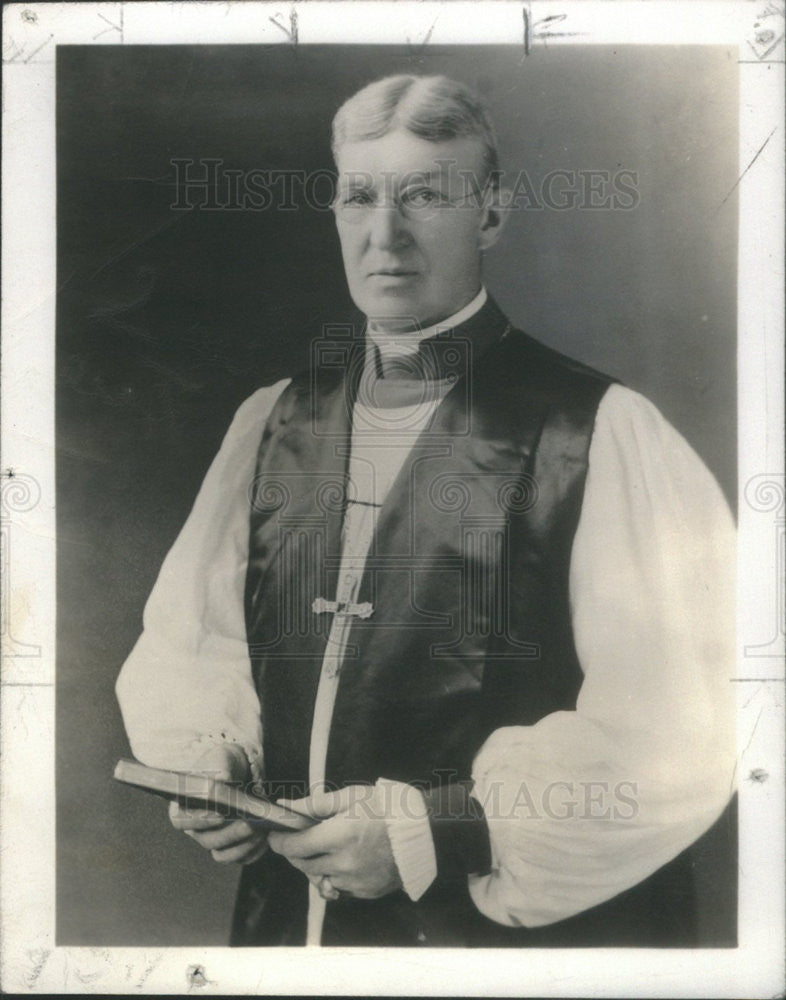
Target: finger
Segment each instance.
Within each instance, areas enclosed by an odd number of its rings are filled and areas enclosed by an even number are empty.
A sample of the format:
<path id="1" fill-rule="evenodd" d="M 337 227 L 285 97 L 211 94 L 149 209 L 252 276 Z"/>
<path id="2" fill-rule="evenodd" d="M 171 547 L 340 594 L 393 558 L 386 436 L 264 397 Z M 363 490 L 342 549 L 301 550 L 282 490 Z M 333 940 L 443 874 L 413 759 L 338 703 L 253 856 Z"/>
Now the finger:
<path id="1" fill-rule="evenodd" d="M 354 877 L 354 865 L 350 857 L 342 852 L 338 854 L 327 854 L 309 858 L 286 858 L 291 865 L 312 879 L 317 880 L 327 874 L 332 878 L 346 879 Z"/>
<path id="2" fill-rule="evenodd" d="M 261 843 L 255 852 L 243 859 L 242 863 L 245 865 L 252 864 L 264 855 L 268 850 L 267 841 Z"/>
<path id="3" fill-rule="evenodd" d="M 340 816 L 322 822 L 307 830 L 295 833 L 272 832 L 269 836 L 270 847 L 276 852 L 288 858 L 308 858 L 336 851 L 346 846 L 352 839 L 353 828 L 347 826 L 347 822 L 342 822 Z"/>
<path id="4" fill-rule="evenodd" d="M 338 793 L 318 793 L 298 799 L 277 799 L 277 804 L 305 816 L 316 819 L 324 819 L 329 818 L 339 811 Z"/>
<path id="5" fill-rule="evenodd" d="M 340 890 L 331 882 L 328 888 L 323 881 L 320 885 L 320 895 L 327 900 L 338 900 L 340 897 Z"/>
<path id="6" fill-rule="evenodd" d="M 310 882 L 323 898 L 334 899 L 338 899 L 341 893 L 347 893 L 352 894 L 341 877 L 332 874 L 328 876 L 333 888 L 333 892 L 325 896 L 325 887 L 323 881 L 325 876 L 321 874 L 315 874 L 308 877 Z"/>
<path id="7" fill-rule="evenodd" d="M 184 830 L 192 829 L 197 830 L 204 830 L 218 828 L 230 822 L 227 817 L 215 812 L 207 810 L 187 810 L 174 801 L 169 804 L 169 816 L 172 826 L 177 829 Z"/>
<path id="8" fill-rule="evenodd" d="M 241 820 L 236 820 L 219 829 L 202 831 L 192 830 L 185 830 L 186 834 L 196 841 L 201 847 L 211 850 L 231 847 L 252 840 L 259 842 L 259 835 L 257 831 L 253 830 L 249 824 Z"/>
<path id="9" fill-rule="evenodd" d="M 249 864 L 259 859 L 267 850 L 267 845 L 265 841 L 260 843 L 253 840 L 230 847 L 212 850 L 211 854 L 214 860 L 222 864 L 233 863 Z"/>
<path id="10" fill-rule="evenodd" d="M 307 876 L 316 885 L 326 873 L 326 869 L 329 865 L 329 861 L 325 856 L 307 859 L 293 858 L 287 859 L 292 866 Z"/>
<path id="11" fill-rule="evenodd" d="M 298 799 L 277 799 L 278 804 L 307 816 L 317 819 L 325 819 L 345 810 L 357 799 L 369 795 L 369 786 L 352 785 L 336 791 L 316 791 L 312 795 Z"/>

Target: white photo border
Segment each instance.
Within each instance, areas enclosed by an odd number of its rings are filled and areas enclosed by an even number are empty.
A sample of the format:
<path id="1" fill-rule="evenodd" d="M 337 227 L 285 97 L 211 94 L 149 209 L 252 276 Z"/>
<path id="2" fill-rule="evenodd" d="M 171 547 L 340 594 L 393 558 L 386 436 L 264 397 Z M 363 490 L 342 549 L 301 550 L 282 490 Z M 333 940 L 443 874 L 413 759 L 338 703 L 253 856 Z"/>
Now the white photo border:
<path id="1" fill-rule="evenodd" d="M 782 0 L 696 2 L 660 0 L 558 2 L 333 2 L 281 4 L 248 0 L 242 3 L 14 3 L 4 6 L 3 114 L 2 495 L 3 571 L 1 750 L 0 973 L 3 991 L 29 993 L 185 993 L 189 967 L 204 969 L 200 994 L 300 994 L 564 996 L 772 997 L 784 990 L 784 788 L 783 541 L 786 534 L 783 455 L 784 7 Z M 55 946 L 55 451 L 54 447 L 55 245 L 55 46 L 62 44 L 375 43 L 390 44 L 511 44 L 531 58 L 543 45 L 736 45 L 740 62 L 739 239 L 738 285 L 739 523 L 738 671 L 739 737 L 740 856 L 739 945 L 736 949 L 556 949 L 477 952 L 391 949 L 76 948 Z"/>

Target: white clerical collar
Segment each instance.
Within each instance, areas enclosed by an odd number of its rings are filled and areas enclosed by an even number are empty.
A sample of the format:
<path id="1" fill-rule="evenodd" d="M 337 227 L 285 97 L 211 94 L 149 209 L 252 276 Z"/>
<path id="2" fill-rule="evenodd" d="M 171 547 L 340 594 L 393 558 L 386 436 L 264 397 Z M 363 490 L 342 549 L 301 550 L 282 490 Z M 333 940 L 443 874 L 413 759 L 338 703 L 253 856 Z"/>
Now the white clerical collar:
<path id="1" fill-rule="evenodd" d="M 375 327 L 372 320 L 368 323 L 367 333 L 382 355 L 398 355 L 415 353 L 422 341 L 436 335 L 438 331 L 455 328 L 475 315 L 485 304 L 488 298 L 485 287 L 481 286 L 480 291 L 471 301 L 456 313 L 426 328 L 405 333 L 390 333 Z"/>

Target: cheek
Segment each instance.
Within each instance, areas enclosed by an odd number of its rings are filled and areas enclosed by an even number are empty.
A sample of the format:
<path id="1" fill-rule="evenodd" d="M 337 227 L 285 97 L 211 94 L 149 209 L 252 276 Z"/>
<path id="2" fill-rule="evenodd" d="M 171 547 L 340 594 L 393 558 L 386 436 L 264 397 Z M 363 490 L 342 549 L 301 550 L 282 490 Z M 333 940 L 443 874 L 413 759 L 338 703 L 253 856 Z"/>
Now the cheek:
<path id="1" fill-rule="evenodd" d="M 475 267 L 479 258 L 478 229 L 472 218 L 455 220 L 448 225 L 441 226 L 429 234 L 429 239 L 420 245 L 432 263 L 432 271 L 447 278 Z"/>
<path id="2" fill-rule="evenodd" d="M 362 272 L 361 261 L 362 255 L 358 241 L 350 238 L 341 238 L 341 253 L 343 266 L 347 282 L 349 283 L 350 287 L 357 287 L 360 281 Z"/>
<path id="3" fill-rule="evenodd" d="M 338 228 L 338 233 L 342 256 L 345 262 L 350 262 L 357 259 L 359 255 L 360 239 L 360 234 L 353 229 L 346 229 Z"/>

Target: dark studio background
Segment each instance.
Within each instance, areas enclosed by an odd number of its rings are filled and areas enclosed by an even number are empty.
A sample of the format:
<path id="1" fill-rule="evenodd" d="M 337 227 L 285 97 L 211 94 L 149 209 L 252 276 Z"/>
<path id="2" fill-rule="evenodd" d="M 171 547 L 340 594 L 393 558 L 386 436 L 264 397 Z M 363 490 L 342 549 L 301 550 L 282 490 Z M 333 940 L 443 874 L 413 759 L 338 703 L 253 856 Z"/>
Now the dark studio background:
<path id="1" fill-rule="evenodd" d="M 174 158 L 221 158 L 226 169 L 330 169 L 329 127 L 337 106 L 364 83 L 391 72 L 446 72 L 475 86 L 486 96 L 500 134 L 503 166 L 537 180 L 553 168 L 637 170 L 640 203 L 633 211 L 518 211 L 486 263 L 486 284 L 516 324 L 550 345 L 611 374 L 650 397 L 702 455 L 733 503 L 736 486 L 736 283 L 737 53 L 725 49 L 564 47 L 529 55 L 514 47 L 440 47 L 221 46 L 59 47 L 57 84 L 58 228 L 57 413 L 58 498 L 57 937 L 59 945 L 219 945 L 225 943 L 238 869 L 225 869 L 169 825 L 161 802 L 112 783 L 112 766 L 128 749 L 113 691 L 117 672 L 140 632 L 143 604 L 236 407 L 256 388 L 305 366 L 309 339 L 326 323 L 353 317 L 330 213 L 308 211 L 174 211 Z M 710 884 L 704 920 L 718 919 Z"/>

